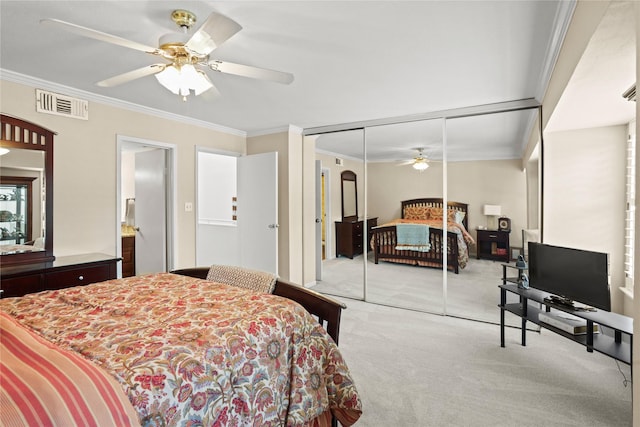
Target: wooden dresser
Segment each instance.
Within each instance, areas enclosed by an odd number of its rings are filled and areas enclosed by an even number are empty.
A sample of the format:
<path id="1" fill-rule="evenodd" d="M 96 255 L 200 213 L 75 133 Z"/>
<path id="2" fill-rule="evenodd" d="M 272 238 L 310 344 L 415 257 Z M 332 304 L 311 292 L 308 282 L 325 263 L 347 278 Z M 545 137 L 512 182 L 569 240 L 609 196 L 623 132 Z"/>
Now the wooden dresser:
<path id="1" fill-rule="evenodd" d="M 135 276 L 135 235 L 131 236 L 122 236 L 122 278 L 126 277 Z"/>
<path id="2" fill-rule="evenodd" d="M 119 258 L 103 254 L 84 254 L 78 255 L 57 257 L 53 262 L 13 265 L 0 268 L 0 297 L 15 297 L 45 290 L 51 290 L 83 285 L 117 278 L 117 262 L 121 260 Z"/>
<path id="3" fill-rule="evenodd" d="M 353 259 L 354 256 L 359 255 L 363 253 L 363 234 L 365 221 L 361 220 L 356 221 L 335 221 L 336 233 L 336 257 L 341 256 L 345 256 Z M 375 218 L 370 218 L 366 220 L 366 230 L 368 235 L 371 236 L 371 228 L 377 226 L 377 217 Z"/>

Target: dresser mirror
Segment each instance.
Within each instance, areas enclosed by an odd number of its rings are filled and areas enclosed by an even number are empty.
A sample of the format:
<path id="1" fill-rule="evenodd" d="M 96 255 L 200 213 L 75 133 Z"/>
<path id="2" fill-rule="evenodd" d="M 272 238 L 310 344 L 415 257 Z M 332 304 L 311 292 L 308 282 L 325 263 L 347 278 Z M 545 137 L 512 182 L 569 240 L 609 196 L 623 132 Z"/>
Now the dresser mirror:
<path id="1" fill-rule="evenodd" d="M 357 185 L 357 179 L 356 174 L 352 171 L 348 170 L 341 173 L 342 208 L 342 222 L 353 221 L 357 221 L 358 217 Z"/>
<path id="2" fill-rule="evenodd" d="M 0 163 L 0 257 L 3 266 L 18 264 L 50 261 L 54 259 L 53 254 L 53 132 L 31 123 L 1 114 Z"/>

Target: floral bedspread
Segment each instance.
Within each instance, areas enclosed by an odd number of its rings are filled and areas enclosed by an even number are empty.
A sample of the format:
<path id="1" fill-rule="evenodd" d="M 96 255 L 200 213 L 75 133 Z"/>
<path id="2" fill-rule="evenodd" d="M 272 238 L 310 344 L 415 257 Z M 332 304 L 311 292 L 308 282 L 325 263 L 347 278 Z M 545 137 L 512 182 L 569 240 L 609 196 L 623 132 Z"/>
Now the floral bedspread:
<path id="1" fill-rule="evenodd" d="M 139 415 L 142 424 L 164 424 L 168 426 L 242 426 L 249 425 L 272 426 L 303 426 L 330 408 L 350 425 L 361 414 L 361 402 L 347 367 L 336 345 L 316 320 L 297 303 L 274 295 L 254 293 L 243 289 L 168 273 L 162 273 L 110 281 L 84 286 L 0 300 L 0 308 L 50 341 L 79 353 L 106 369 L 119 381 Z"/>

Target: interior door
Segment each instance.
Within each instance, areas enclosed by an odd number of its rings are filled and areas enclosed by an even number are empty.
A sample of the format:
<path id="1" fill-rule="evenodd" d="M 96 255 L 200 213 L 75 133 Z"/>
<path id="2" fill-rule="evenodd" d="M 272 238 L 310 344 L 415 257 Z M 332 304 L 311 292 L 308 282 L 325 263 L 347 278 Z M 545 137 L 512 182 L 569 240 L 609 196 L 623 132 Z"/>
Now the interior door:
<path id="1" fill-rule="evenodd" d="M 237 170 L 238 178 L 237 222 L 239 233 L 240 265 L 244 267 L 278 274 L 278 211 L 277 152 L 273 152 L 239 157 Z"/>
<path id="2" fill-rule="evenodd" d="M 322 271 L 323 249 L 322 229 L 323 225 L 322 217 L 323 213 L 322 204 L 322 187 L 323 183 L 322 178 L 322 165 L 320 160 L 316 160 L 315 165 L 316 186 L 315 203 L 315 228 L 316 250 L 316 280 L 318 281 L 322 280 Z"/>
<path id="3" fill-rule="evenodd" d="M 135 225 L 137 230 L 135 238 L 136 275 L 167 271 L 167 248 L 166 243 L 167 239 L 166 190 L 166 154 L 164 149 L 155 149 L 135 153 Z"/>

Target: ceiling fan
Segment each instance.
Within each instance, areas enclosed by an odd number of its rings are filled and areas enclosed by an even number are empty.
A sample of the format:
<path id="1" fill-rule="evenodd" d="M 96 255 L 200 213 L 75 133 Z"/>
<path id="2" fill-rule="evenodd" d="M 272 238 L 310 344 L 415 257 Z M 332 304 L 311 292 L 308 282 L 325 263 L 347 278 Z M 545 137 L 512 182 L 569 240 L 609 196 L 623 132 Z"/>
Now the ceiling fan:
<path id="1" fill-rule="evenodd" d="M 161 84 L 174 93 L 181 96 L 185 102 L 192 90 L 197 95 L 215 87 L 201 67 L 205 67 L 213 71 L 286 84 L 290 83 L 294 80 L 293 74 L 213 59 L 209 57 L 211 52 L 243 28 L 238 23 L 223 15 L 213 12 L 197 30 L 190 36 L 189 31 L 196 21 L 195 13 L 182 9 L 172 11 L 171 18 L 179 26 L 182 31 L 163 35 L 159 41 L 159 47 L 152 47 L 99 31 L 55 19 L 42 19 L 40 23 L 57 27 L 83 36 L 137 50 L 163 58 L 166 62 L 143 67 L 101 81 L 96 84 L 103 87 L 112 87 L 153 74 Z"/>
<path id="2" fill-rule="evenodd" d="M 421 172 L 425 170 L 429 167 L 429 163 L 434 161 L 424 156 L 424 148 L 416 148 L 418 154 L 412 159 L 401 163 L 400 165 L 412 165 L 413 168 Z"/>

